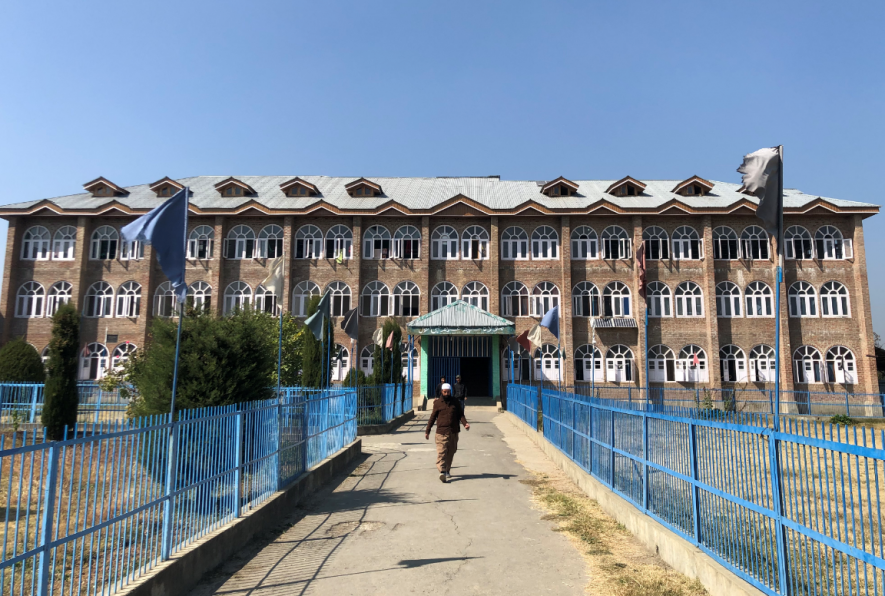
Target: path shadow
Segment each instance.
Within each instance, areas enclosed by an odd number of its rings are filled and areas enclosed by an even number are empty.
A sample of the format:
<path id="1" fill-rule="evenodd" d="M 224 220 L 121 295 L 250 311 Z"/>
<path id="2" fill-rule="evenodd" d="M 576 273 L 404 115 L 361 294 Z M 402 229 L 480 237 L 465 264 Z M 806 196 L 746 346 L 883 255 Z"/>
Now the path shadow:
<path id="1" fill-rule="evenodd" d="M 468 474 L 453 476 L 447 480 L 449 483 L 464 480 L 489 479 L 499 478 L 505 480 L 517 477 L 517 475 L 511 474 L 497 474 L 484 473 L 480 474 Z"/>

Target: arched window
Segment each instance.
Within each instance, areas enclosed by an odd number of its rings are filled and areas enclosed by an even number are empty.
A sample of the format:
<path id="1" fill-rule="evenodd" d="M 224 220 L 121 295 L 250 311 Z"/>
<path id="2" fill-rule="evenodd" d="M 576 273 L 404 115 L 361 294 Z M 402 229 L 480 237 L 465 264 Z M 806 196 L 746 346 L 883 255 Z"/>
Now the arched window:
<path id="1" fill-rule="evenodd" d="M 15 316 L 21 318 L 35 318 L 43 316 L 43 312 L 45 296 L 45 291 L 42 285 L 34 281 L 29 281 L 21 285 L 18 291 L 17 296 Z"/>
<path id="2" fill-rule="evenodd" d="M 815 241 L 818 259 L 833 260 L 849 259 L 853 258 L 853 249 L 851 240 L 844 240 L 842 234 L 835 226 L 826 225 L 819 228 L 815 234 Z"/>
<path id="3" fill-rule="evenodd" d="M 394 289 L 394 316 L 407 316 L 409 317 L 418 316 L 419 312 L 420 292 L 418 285 L 411 281 L 404 281 L 397 284 Z"/>
<path id="4" fill-rule="evenodd" d="M 724 281 L 716 285 L 716 300 L 717 316 L 725 318 L 741 317 L 741 293 L 739 287 L 734 283 L 730 281 Z"/>
<path id="5" fill-rule="evenodd" d="M 350 369 L 350 365 L 349 350 L 340 344 L 335 344 L 335 356 L 332 362 L 332 380 L 340 382 L 345 379 Z"/>
<path id="6" fill-rule="evenodd" d="M 307 317 L 307 307 L 309 300 L 312 296 L 316 296 L 320 295 L 320 289 L 318 285 L 310 280 L 298 282 L 293 288 L 292 301 L 292 314 L 296 317 Z"/>
<path id="7" fill-rule="evenodd" d="M 439 226 L 433 232 L 431 238 L 432 249 L 431 258 L 435 260 L 458 260 L 458 235 L 454 228 L 447 226 Z"/>
<path id="8" fill-rule="evenodd" d="M 817 349 L 810 346 L 801 346 L 794 351 L 793 357 L 794 363 L 795 382 L 805 384 L 815 384 L 822 383 L 822 359 L 820 353 Z"/>
<path id="9" fill-rule="evenodd" d="M 87 291 L 84 316 L 89 317 L 111 317 L 113 314 L 113 299 L 114 293 L 112 288 L 107 282 L 101 281 L 93 284 Z"/>
<path id="10" fill-rule="evenodd" d="M 594 260 L 599 258 L 598 249 L 598 236 L 594 229 L 588 226 L 580 226 L 571 231 L 571 256 L 572 260 Z"/>
<path id="11" fill-rule="evenodd" d="M 476 281 L 467 283 L 462 290 L 461 295 L 462 300 L 485 311 L 489 311 L 489 290 L 483 283 Z"/>
<path id="12" fill-rule="evenodd" d="M 462 235 L 462 258 L 474 260 L 485 260 L 489 258 L 489 252 L 488 248 L 489 242 L 489 234 L 483 227 L 474 225 L 467 228 Z"/>
<path id="13" fill-rule="evenodd" d="M 808 282 L 800 281 L 792 284 L 789 289 L 788 294 L 790 317 L 817 317 L 817 306 L 816 293 L 813 287 Z"/>
<path id="14" fill-rule="evenodd" d="M 130 281 L 121 285 L 117 293 L 117 304 L 116 317 L 133 318 L 140 316 L 141 289 L 141 285 L 134 281 Z"/>
<path id="15" fill-rule="evenodd" d="M 373 225 L 366 230 L 363 236 L 363 251 L 362 258 L 367 259 L 386 259 L 390 258 L 391 234 L 384 226 L 377 225 Z"/>
<path id="16" fill-rule="evenodd" d="M 736 260 L 740 258 L 737 233 L 731 228 L 726 226 L 720 226 L 713 229 L 713 241 L 714 259 L 725 260 Z"/>
<path id="17" fill-rule="evenodd" d="M 558 251 L 558 245 L 559 239 L 558 234 L 551 226 L 538 226 L 532 233 L 531 239 L 532 249 L 532 260 L 553 260 L 559 258 Z"/>
<path id="18" fill-rule="evenodd" d="M 457 300 L 458 298 L 458 290 L 451 282 L 445 281 L 437 284 L 432 288 L 431 295 L 431 310 L 436 310 L 445 306 Z"/>
<path id="19" fill-rule="evenodd" d="M 108 365 L 108 350 L 103 344 L 97 343 L 90 343 L 84 349 L 80 357 L 80 369 L 79 380 L 100 380 L 105 375 Z"/>
<path id="20" fill-rule="evenodd" d="M 409 358 L 409 346 L 408 341 L 403 341 L 401 347 L 401 362 L 403 378 L 405 382 L 408 382 Z M 419 351 L 417 347 L 411 347 L 412 361 L 412 382 L 420 381 L 420 374 Z"/>
<path id="21" fill-rule="evenodd" d="M 209 311 L 211 307 L 212 288 L 210 284 L 204 281 L 198 281 L 191 284 L 187 291 L 186 302 L 189 307 L 193 309 L 199 309 Z"/>
<path id="22" fill-rule="evenodd" d="M 535 363 L 535 380 L 557 381 L 561 380 L 560 369 L 560 355 L 558 350 L 554 344 L 543 344 L 540 348 L 536 349 L 534 353 Z"/>
<path id="23" fill-rule="evenodd" d="M 244 282 L 240 281 L 236 281 L 228 285 L 225 292 L 224 314 L 232 313 L 237 310 L 248 308 L 251 304 L 252 300 L 252 291 L 250 286 Z"/>
<path id="24" fill-rule="evenodd" d="M 120 371 L 128 361 L 131 356 L 137 351 L 137 347 L 133 344 L 127 341 L 117 346 L 112 353 L 111 366 L 114 371 Z"/>
<path id="25" fill-rule="evenodd" d="M 603 316 L 608 317 L 631 317 L 630 290 L 624 283 L 618 281 L 610 282 L 604 289 L 603 296 Z"/>
<path id="26" fill-rule="evenodd" d="M 673 351 L 668 347 L 664 345 L 657 345 L 650 348 L 648 352 L 648 368 L 649 382 L 675 382 L 675 357 Z"/>
<path id="27" fill-rule="evenodd" d="M 122 240 L 120 244 L 120 255 L 119 257 L 121 261 L 132 260 L 140 260 L 144 258 L 144 244 L 141 240 L 130 241 L 132 242 Z"/>
<path id="28" fill-rule="evenodd" d="M 528 235 L 521 227 L 507 227 L 502 234 L 501 245 L 501 254 L 503 260 L 524 260 L 528 258 Z"/>
<path id="29" fill-rule="evenodd" d="M 606 382 L 633 382 L 633 373 L 634 357 L 632 352 L 627 346 L 618 344 L 608 349 L 605 359 L 606 373 Z"/>
<path id="30" fill-rule="evenodd" d="M 257 250 L 255 255 L 259 258 L 265 258 L 272 259 L 283 254 L 283 229 L 278 225 L 272 224 L 266 226 L 259 232 Z"/>
<path id="31" fill-rule="evenodd" d="M 820 298 L 821 302 L 821 315 L 824 317 L 850 317 L 849 298 L 847 289 L 842 283 L 835 281 L 830 281 L 822 285 Z"/>
<path id="32" fill-rule="evenodd" d="M 555 307 L 559 305 L 559 300 L 560 294 L 556 285 L 550 282 L 541 282 L 534 287 L 532 294 L 533 316 L 542 316 Z"/>
<path id="33" fill-rule="evenodd" d="M 326 239 L 325 254 L 327 259 L 333 259 L 347 260 L 352 258 L 353 235 L 351 230 L 346 226 L 338 224 L 329 229 L 326 235 Z"/>
<path id="34" fill-rule="evenodd" d="M 676 363 L 676 380 L 679 382 L 709 382 L 709 370 L 707 364 L 707 359 L 705 351 L 698 346 L 693 344 L 683 347 L 679 354 L 679 358 Z"/>
<path id="35" fill-rule="evenodd" d="M 75 227 L 71 226 L 62 226 L 56 232 L 53 241 L 53 252 L 52 256 L 53 260 L 73 260 L 75 248 L 77 231 Z"/>
<path id="36" fill-rule="evenodd" d="M 339 281 L 332 281 L 325 289 L 331 293 L 331 311 L 330 309 L 331 316 L 344 316 L 351 308 L 351 289 L 345 282 Z"/>
<path id="37" fill-rule="evenodd" d="M 842 346 L 834 346 L 828 350 L 826 356 L 827 377 L 828 383 L 845 384 L 857 384 L 857 378 L 854 355 L 849 349 Z"/>
<path id="38" fill-rule="evenodd" d="M 91 238 L 90 257 L 91 260 L 112 260 L 116 258 L 119 238 L 117 230 L 110 226 L 101 226 L 94 231 Z"/>
<path id="39" fill-rule="evenodd" d="M 318 259 L 322 257 L 322 242 L 323 236 L 321 231 L 316 225 L 304 225 L 296 231 L 294 238 L 294 259 Z M 330 258 L 334 258 L 337 255 L 329 254 Z"/>
<path id="40" fill-rule="evenodd" d="M 51 286 L 49 292 L 46 307 L 46 316 L 51 317 L 55 314 L 60 306 L 70 302 L 72 298 L 72 285 L 68 282 L 64 281 L 60 281 Z"/>
<path id="41" fill-rule="evenodd" d="M 601 351 L 588 343 L 579 347 L 575 351 L 575 381 L 602 381 L 603 361 Z"/>
<path id="42" fill-rule="evenodd" d="M 749 356 L 750 378 L 751 382 L 757 382 L 761 383 L 768 382 L 774 382 L 776 377 L 775 354 L 774 349 L 770 346 L 761 344 L 754 347 L 751 351 Z"/>
<path id="43" fill-rule="evenodd" d="M 756 281 L 749 284 L 745 291 L 746 313 L 746 317 L 769 317 L 773 316 L 772 290 L 768 285 L 760 281 Z"/>
<path id="44" fill-rule="evenodd" d="M 259 284 L 255 290 L 255 310 L 267 313 L 276 316 L 277 312 L 277 296 L 272 292 L 266 288 L 263 284 Z"/>
<path id="45" fill-rule="evenodd" d="M 502 291 L 502 298 L 501 302 L 502 308 L 502 315 L 509 317 L 524 317 L 529 316 L 529 294 L 528 289 L 522 282 L 516 281 L 511 281 L 505 285 Z"/>
<path id="46" fill-rule="evenodd" d="M 696 230 L 689 226 L 680 226 L 674 231 L 672 240 L 673 256 L 673 260 L 698 260 L 703 258 L 703 250 L 701 238 Z"/>
<path id="47" fill-rule="evenodd" d="M 726 345 L 721 348 L 719 352 L 720 362 L 720 372 L 722 382 L 731 383 L 747 382 L 747 377 L 746 358 L 743 350 L 737 346 L 733 345 Z"/>
<path id="48" fill-rule="evenodd" d="M 255 236 L 254 232 L 249 226 L 243 225 L 237 225 L 229 231 L 225 245 L 225 254 L 226 258 L 235 260 L 248 259 L 253 258 L 255 247 Z"/>
<path id="49" fill-rule="evenodd" d="M 704 316 L 703 309 L 703 300 L 701 288 L 697 283 L 690 281 L 686 281 L 678 284 L 675 290 L 676 314 L 677 317 L 700 317 Z"/>
<path id="50" fill-rule="evenodd" d="M 671 303 L 672 299 L 671 290 L 665 283 L 656 281 L 648 284 L 647 295 L 647 308 L 649 317 L 668 317 L 672 316 L 672 307 Z"/>
<path id="51" fill-rule="evenodd" d="M 365 286 L 362 292 L 362 316 L 378 317 L 379 316 L 389 316 L 390 308 L 389 302 L 390 294 L 388 287 L 382 282 L 376 280 L 369 283 Z"/>
<path id="52" fill-rule="evenodd" d="M 169 317 L 176 316 L 176 297 L 172 289 L 171 283 L 167 281 L 160 284 L 155 291 L 154 300 L 154 315 L 160 317 Z"/>
<path id="53" fill-rule="evenodd" d="M 600 316 L 600 295 L 596 286 L 592 283 L 587 281 L 577 283 L 573 288 L 572 296 L 573 298 L 573 316 L 578 317 L 596 317 Z"/>
<path id="54" fill-rule="evenodd" d="M 509 382 L 518 381 L 531 381 L 532 376 L 530 363 L 531 361 L 529 353 L 524 347 L 520 346 L 513 363 L 513 378 L 511 378 L 511 361 L 512 353 L 509 347 L 505 348 L 504 352 L 503 363 L 504 369 L 502 373 L 505 380 Z"/>
<path id="55" fill-rule="evenodd" d="M 752 225 L 745 228 L 741 234 L 741 251 L 743 258 L 753 260 L 769 260 L 769 242 L 767 233 L 759 226 Z"/>
<path id="56" fill-rule="evenodd" d="M 669 237 L 667 233 L 663 228 L 656 226 L 651 226 L 643 230 L 643 237 L 646 247 L 646 260 L 664 260 L 669 259 Z"/>
<path id="57" fill-rule="evenodd" d="M 800 226 L 790 226 L 784 233 L 784 249 L 786 259 L 813 259 L 812 248 L 812 239 L 808 230 Z"/>
<path id="58" fill-rule="evenodd" d="M 363 371 L 365 375 L 372 375 L 373 371 L 373 355 L 375 346 L 374 345 L 366 346 L 362 349 L 360 357 L 360 367 Z"/>
<path id="59" fill-rule="evenodd" d="M 619 226 L 609 226 L 603 230 L 601 237 L 602 241 L 603 255 L 603 259 L 611 260 L 631 258 L 631 245 L 630 238 L 625 230 Z"/>
<path id="60" fill-rule="evenodd" d="M 206 225 L 201 225 L 194 228 L 189 234 L 187 248 L 187 258 L 197 260 L 207 260 L 213 258 L 214 244 L 214 229 Z"/>
<path id="61" fill-rule="evenodd" d="M 393 252 L 394 258 L 408 260 L 420 259 L 421 232 L 415 226 L 407 225 L 397 229 L 394 235 Z"/>
<path id="62" fill-rule="evenodd" d="M 25 231 L 22 241 L 21 259 L 26 260 L 49 260 L 50 236 L 49 230 L 42 226 L 33 226 Z"/>

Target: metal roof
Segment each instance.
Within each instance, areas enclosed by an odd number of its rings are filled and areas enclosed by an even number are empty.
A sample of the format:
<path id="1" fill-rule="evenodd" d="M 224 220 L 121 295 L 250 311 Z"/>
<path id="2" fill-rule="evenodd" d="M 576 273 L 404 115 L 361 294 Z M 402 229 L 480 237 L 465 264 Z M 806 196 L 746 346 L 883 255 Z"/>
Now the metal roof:
<path id="1" fill-rule="evenodd" d="M 421 316 L 407 324 L 408 331 L 421 335 L 461 335 L 484 334 L 506 334 L 511 335 L 516 331 L 513 323 L 507 319 L 494 315 L 461 300 L 457 300 L 441 308 Z"/>
<path id="2" fill-rule="evenodd" d="M 635 318 L 613 317 L 599 317 L 592 320 L 592 327 L 597 329 L 602 328 L 638 328 Z"/>
<path id="3" fill-rule="evenodd" d="M 234 176 L 254 189 L 256 194 L 236 197 L 221 196 L 214 185 L 231 177 L 226 176 L 202 176 L 177 179 L 178 183 L 190 187 L 192 192 L 191 205 L 202 210 L 234 210 L 253 202 L 270 210 L 301 211 L 323 204 L 339 210 L 372 211 L 392 202 L 410 211 L 430 210 L 460 195 L 491 210 L 513 210 L 530 202 L 552 210 L 583 210 L 601 202 L 625 209 L 656 209 L 674 201 L 690 208 L 725 208 L 740 202 L 758 203 L 757 198 L 738 192 L 739 183 L 715 182 L 711 193 L 701 196 L 680 196 L 671 190 L 683 180 L 659 180 L 643 181 L 647 186 L 640 196 L 613 196 L 605 192 L 614 180 L 575 180 L 579 190 L 573 195 L 549 197 L 542 193 L 538 181 L 501 180 L 496 177 L 413 178 L 369 177 L 372 182 L 381 186 L 384 195 L 373 197 L 351 197 L 344 187 L 360 177 L 298 176 L 318 188 L 318 195 L 307 197 L 288 197 L 279 187 L 296 176 Z M 157 197 L 148 184 L 125 187 L 126 194 L 120 196 L 98 197 L 85 193 L 45 199 L 63 210 L 93 210 L 115 203 L 137 210 L 147 210 L 162 203 L 166 197 Z M 815 196 L 793 189 L 785 189 L 785 208 L 800 208 L 819 199 L 836 207 L 879 209 L 875 204 Z M 0 213 L 10 213 L 36 206 L 44 200 L 35 200 L 10 204 L 0 208 Z"/>

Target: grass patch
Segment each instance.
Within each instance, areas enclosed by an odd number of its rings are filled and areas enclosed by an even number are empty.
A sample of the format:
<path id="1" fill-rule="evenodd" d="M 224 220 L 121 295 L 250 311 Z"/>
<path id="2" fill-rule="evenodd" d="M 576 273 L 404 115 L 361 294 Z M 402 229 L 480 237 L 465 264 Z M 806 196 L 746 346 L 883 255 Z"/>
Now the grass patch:
<path id="1" fill-rule="evenodd" d="M 533 487 L 535 501 L 548 512 L 541 519 L 557 522 L 555 530 L 567 534 L 581 550 L 591 568 L 592 593 L 608 596 L 699 596 L 708 594 L 698 580 L 691 580 L 664 564 L 656 554 L 650 552 L 642 545 L 620 524 L 603 512 L 597 503 L 582 493 L 570 489 L 561 482 L 557 483 L 544 474 L 537 474 L 534 479 L 519 481 Z"/>

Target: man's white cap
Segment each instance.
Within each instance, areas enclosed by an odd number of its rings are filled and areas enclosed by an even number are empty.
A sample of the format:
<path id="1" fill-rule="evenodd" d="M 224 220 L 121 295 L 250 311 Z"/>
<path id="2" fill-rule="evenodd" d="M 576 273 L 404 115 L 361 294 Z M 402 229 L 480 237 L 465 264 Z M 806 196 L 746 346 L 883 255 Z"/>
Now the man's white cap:
<path id="1" fill-rule="evenodd" d="M 452 389 L 451 385 L 447 383 L 444 383 L 441 388 L 441 390 L 447 390 L 451 391 Z"/>

